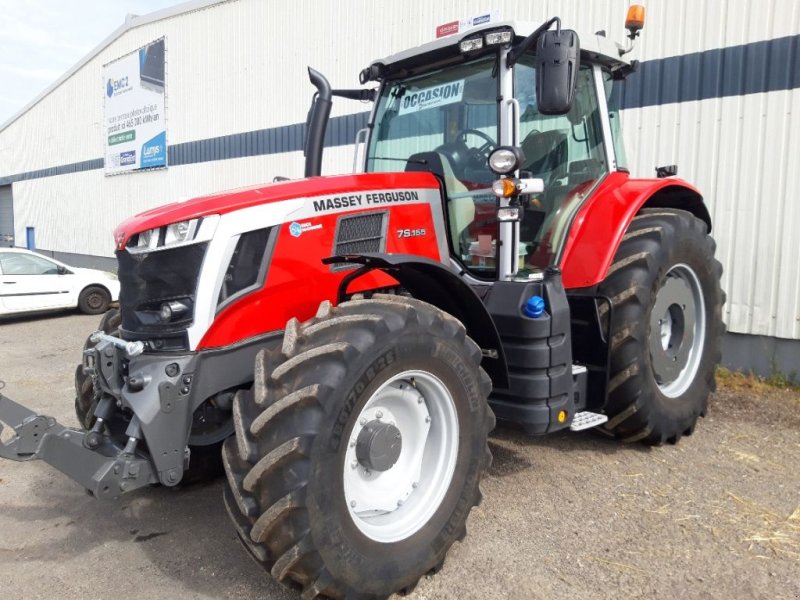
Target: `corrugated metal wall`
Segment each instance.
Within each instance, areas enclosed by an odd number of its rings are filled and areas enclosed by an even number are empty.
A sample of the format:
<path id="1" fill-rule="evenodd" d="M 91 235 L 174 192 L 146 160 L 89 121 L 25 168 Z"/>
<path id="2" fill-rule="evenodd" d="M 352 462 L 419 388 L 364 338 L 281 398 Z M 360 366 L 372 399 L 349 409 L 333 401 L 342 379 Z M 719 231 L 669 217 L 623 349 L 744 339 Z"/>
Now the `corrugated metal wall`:
<path id="1" fill-rule="evenodd" d="M 800 192 L 800 88 L 663 104 L 624 112 L 625 137 L 634 173 L 650 176 L 655 165 L 679 164 L 679 175 L 698 186 L 705 194 L 712 216 L 719 255 L 725 269 L 723 283 L 728 296 L 724 315 L 730 331 L 800 339 L 800 208 L 795 200 Z M 800 3 L 793 0 L 763 2 L 739 0 L 706 2 L 648 2 L 648 23 L 638 53 L 642 61 L 719 48 L 728 48 L 800 34 Z M 800 84 L 797 37 L 789 57 L 777 56 L 766 48 L 746 48 L 741 61 L 714 61 L 715 69 L 656 78 L 646 87 L 659 98 L 676 98 L 676 91 L 713 80 L 719 92 L 745 91 L 752 78 L 786 76 Z"/>
<path id="2" fill-rule="evenodd" d="M 94 159 L 103 156 L 102 65 L 164 35 L 167 39 L 167 133 L 169 145 L 304 122 L 312 90 L 304 70 L 309 64 L 325 73 L 336 87 L 356 87 L 358 71 L 371 60 L 432 39 L 437 24 L 496 8 L 504 18 L 538 21 L 558 13 L 566 26 L 590 33 L 604 28 L 610 38 L 622 41 L 628 0 L 496 0 L 376 2 L 372 0 L 340 2 L 233 0 L 137 27 L 122 35 L 0 134 L 0 177 Z M 723 65 L 720 76 L 706 70 L 644 70 L 636 87 L 649 98 L 647 107 L 625 110 L 622 116 L 633 175 L 651 176 L 656 165 L 678 163 L 681 175 L 703 190 L 713 216 L 728 298 L 725 318 L 731 331 L 800 339 L 800 262 L 795 244 L 800 240 L 800 210 L 795 199 L 800 193 L 800 119 L 790 117 L 800 109 L 800 90 L 792 89 L 692 100 L 675 102 L 683 88 L 698 86 L 714 76 L 728 92 L 732 81 L 752 79 L 753 70 L 767 74 L 782 69 L 795 74 L 800 68 L 796 37 L 789 58 L 745 50 L 745 62 Z M 274 175 L 299 176 L 302 172 L 302 153 L 293 152 L 169 167 L 163 171 L 107 177 L 98 169 L 13 183 L 17 232 L 22 240 L 25 226 L 36 225 L 38 245 L 49 249 L 109 256 L 111 229 L 127 215 L 169 201 L 223 189 L 269 181 Z M 800 4 L 795 0 L 649 0 L 646 28 L 632 57 L 651 61 L 800 34 Z M 325 173 L 350 171 L 353 149 L 340 147 L 325 150 Z M 333 116 L 362 112 L 369 107 L 341 99 L 334 104 Z"/>

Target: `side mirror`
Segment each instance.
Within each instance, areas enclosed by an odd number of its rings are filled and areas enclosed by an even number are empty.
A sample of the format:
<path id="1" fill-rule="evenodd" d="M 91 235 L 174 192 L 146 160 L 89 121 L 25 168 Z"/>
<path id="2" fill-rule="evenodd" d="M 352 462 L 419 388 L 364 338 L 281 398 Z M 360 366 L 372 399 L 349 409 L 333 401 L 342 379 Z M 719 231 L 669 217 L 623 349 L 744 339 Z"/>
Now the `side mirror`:
<path id="1" fill-rule="evenodd" d="M 68 274 L 70 272 L 64 266 L 58 265 L 57 266 L 57 274 L 62 275 Z"/>
<path id="2" fill-rule="evenodd" d="M 546 115 L 560 115 L 568 113 L 571 108 L 575 92 L 579 63 L 580 47 L 577 32 L 570 30 L 544 31 L 537 40 L 536 61 L 537 70 L 536 91 L 539 112 Z"/>

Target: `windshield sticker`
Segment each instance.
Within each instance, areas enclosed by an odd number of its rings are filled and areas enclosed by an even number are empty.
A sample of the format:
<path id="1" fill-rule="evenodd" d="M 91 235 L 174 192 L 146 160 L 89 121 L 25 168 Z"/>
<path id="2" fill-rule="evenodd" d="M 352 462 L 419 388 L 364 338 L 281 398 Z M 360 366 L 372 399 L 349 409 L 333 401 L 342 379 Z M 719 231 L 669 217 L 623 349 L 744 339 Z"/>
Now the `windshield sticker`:
<path id="1" fill-rule="evenodd" d="M 405 94 L 402 98 L 398 115 L 402 115 L 410 113 L 442 106 L 461 101 L 463 94 L 464 84 L 464 80 L 451 82 Z"/>

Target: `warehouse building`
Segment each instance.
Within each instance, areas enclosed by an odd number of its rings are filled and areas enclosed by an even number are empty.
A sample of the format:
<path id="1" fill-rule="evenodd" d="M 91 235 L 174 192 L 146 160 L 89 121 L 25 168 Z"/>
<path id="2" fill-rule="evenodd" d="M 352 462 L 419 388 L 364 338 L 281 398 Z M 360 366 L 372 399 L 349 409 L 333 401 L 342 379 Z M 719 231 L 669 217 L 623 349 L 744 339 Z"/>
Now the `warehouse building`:
<path id="1" fill-rule="evenodd" d="M 149 15 L 131 16 L 93 51 L 0 128 L 0 245 L 31 246 L 77 265 L 113 266 L 112 230 L 123 218 L 151 207 L 220 190 L 268 182 L 276 176 L 301 177 L 304 122 L 312 91 L 305 68 L 309 64 L 324 73 L 336 88 L 357 88 L 359 71 L 372 60 L 433 39 L 438 25 L 487 10 L 483 2 L 381 2 L 354 0 L 344 3 L 193 0 Z M 642 63 L 620 88 L 625 141 L 632 175 L 652 176 L 656 166 L 677 164 L 680 176 L 702 189 L 711 214 L 727 291 L 725 363 L 764 374 L 800 372 L 800 262 L 796 243 L 800 237 L 800 118 L 800 8 L 794 0 L 648 0 L 646 27 L 631 56 Z M 547 0 L 543 1 L 493 0 L 492 13 L 506 19 L 540 21 L 557 14 L 566 26 L 585 34 L 603 30 L 610 39 L 622 42 L 628 0 Z M 323 174 L 352 171 L 355 133 L 366 124 L 368 105 L 337 99 L 327 137 Z"/>

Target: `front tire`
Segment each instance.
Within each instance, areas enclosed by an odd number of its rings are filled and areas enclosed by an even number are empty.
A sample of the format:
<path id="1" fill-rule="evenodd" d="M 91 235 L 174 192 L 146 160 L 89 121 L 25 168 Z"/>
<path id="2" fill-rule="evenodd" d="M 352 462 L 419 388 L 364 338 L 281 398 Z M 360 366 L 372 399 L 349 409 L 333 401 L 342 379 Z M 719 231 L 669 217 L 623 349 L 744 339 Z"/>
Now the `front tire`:
<path id="1" fill-rule="evenodd" d="M 256 360 L 254 394 L 239 393 L 233 405 L 237 436 L 226 441 L 222 453 L 229 484 L 225 492 L 226 504 L 244 545 L 277 580 L 303 590 L 303 598 L 384 598 L 394 592 L 413 588 L 422 575 L 439 569 L 450 546 L 465 535 L 467 515 L 480 500 L 479 481 L 491 461 L 486 439 L 495 422 L 486 400 L 492 384 L 480 366 L 481 352 L 458 321 L 434 307 L 414 299 L 394 296 L 377 296 L 372 299 L 347 302 L 334 309 L 324 302 L 316 318 L 302 324 L 289 321 L 281 351 L 262 351 Z"/>
<path id="2" fill-rule="evenodd" d="M 715 371 L 721 357 L 720 340 L 725 327 L 720 319 L 724 296 L 720 286 L 722 267 L 714 257 L 715 242 L 708 234 L 706 224 L 688 212 L 675 209 L 642 209 L 633 220 L 618 250 L 606 279 L 599 287 L 599 292 L 612 300 L 610 331 L 610 368 L 606 412 L 610 417 L 604 429 L 626 442 L 641 442 L 651 445 L 678 442 L 681 437 L 692 433 L 699 417 L 706 414 L 709 394 L 715 389 Z M 609 319 L 609 314 L 605 305 L 604 319 Z"/>
<path id="3" fill-rule="evenodd" d="M 90 429 L 94 423 L 94 410 L 97 403 L 92 378 L 85 374 L 82 363 L 77 365 L 74 378 L 76 394 L 75 403 L 76 416 L 81 426 L 85 429 Z M 121 322 L 121 314 L 119 310 L 114 308 L 107 311 L 100 320 L 98 329 L 108 335 L 117 335 Z M 97 344 L 87 337 L 83 347 L 84 352 Z"/>

